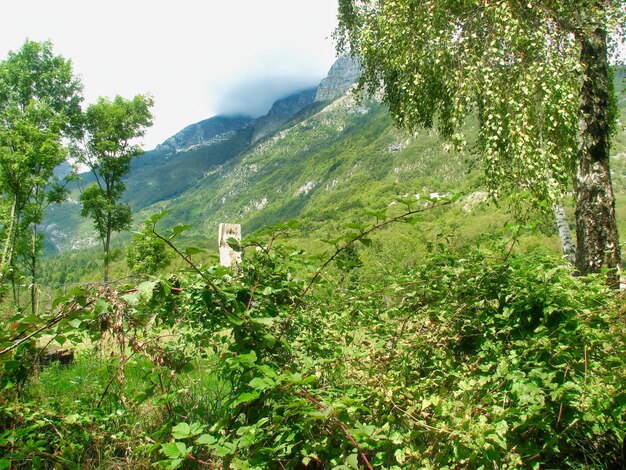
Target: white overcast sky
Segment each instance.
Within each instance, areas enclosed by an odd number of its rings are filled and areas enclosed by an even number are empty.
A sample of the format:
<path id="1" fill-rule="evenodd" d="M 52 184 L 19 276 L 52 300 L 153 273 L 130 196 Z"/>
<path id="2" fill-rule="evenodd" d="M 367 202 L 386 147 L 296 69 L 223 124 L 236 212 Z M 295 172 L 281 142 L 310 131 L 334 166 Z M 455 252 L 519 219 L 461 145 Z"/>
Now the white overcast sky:
<path id="1" fill-rule="evenodd" d="M 155 122 L 142 141 L 149 150 L 187 125 L 220 113 L 248 112 L 256 115 L 267 110 L 271 101 L 289 92 L 316 84 L 324 76 L 336 58 L 331 36 L 336 24 L 336 0 L 53 0 L 18 0 L 3 3 L 0 33 L 0 60 L 5 58 L 8 51 L 19 49 L 25 40 L 52 40 L 56 53 L 72 60 L 75 73 L 82 78 L 86 103 L 95 101 L 97 97 L 121 95 L 128 98 L 140 93 L 151 93 L 155 99 Z"/>

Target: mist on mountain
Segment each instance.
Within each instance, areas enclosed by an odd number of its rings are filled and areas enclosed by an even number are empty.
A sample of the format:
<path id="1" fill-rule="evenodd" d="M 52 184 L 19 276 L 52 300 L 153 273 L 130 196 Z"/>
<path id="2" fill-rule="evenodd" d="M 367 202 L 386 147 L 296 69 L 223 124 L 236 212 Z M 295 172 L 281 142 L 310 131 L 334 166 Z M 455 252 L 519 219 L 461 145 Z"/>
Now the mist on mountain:
<path id="1" fill-rule="evenodd" d="M 317 86 L 321 77 L 291 76 L 278 76 L 269 75 L 265 76 L 256 76 L 235 84 L 221 93 L 220 98 L 216 105 L 217 114 L 230 116 L 237 115 L 243 115 L 255 118 L 266 114 L 277 100 L 302 90 Z"/>

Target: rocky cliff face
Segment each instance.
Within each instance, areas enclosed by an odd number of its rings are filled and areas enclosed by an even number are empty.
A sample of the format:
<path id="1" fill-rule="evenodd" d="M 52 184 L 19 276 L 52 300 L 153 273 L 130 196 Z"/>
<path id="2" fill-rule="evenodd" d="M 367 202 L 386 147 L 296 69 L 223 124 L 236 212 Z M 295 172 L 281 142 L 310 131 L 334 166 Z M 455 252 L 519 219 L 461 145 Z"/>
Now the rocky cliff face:
<path id="1" fill-rule="evenodd" d="M 349 56 L 340 56 L 330 69 L 327 77 L 322 80 L 317 88 L 306 89 L 276 101 L 266 115 L 256 119 L 245 116 L 216 116 L 188 126 L 156 147 L 156 151 L 161 154 L 169 154 L 178 153 L 199 145 L 207 145 L 227 139 L 235 132 L 250 124 L 254 127 L 253 142 L 273 133 L 292 118 L 299 112 L 314 102 L 335 100 L 345 94 L 360 76 L 361 70 L 357 62 Z"/>
<path id="2" fill-rule="evenodd" d="M 319 86 L 315 97 L 315 101 L 325 101 L 337 99 L 348 91 L 352 85 L 358 81 L 361 73 L 361 69 L 359 65 L 353 58 L 344 55 L 338 58 L 329 71 L 328 76 L 322 80 Z"/>
<path id="3" fill-rule="evenodd" d="M 216 116 L 188 126 L 156 147 L 156 151 L 163 153 L 177 153 L 198 145 L 206 145 L 227 139 L 240 129 L 252 122 L 252 118 L 245 116 Z"/>
<path id="4" fill-rule="evenodd" d="M 298 92 L 287 97 L 276 101 L 273 105 L 268 114 L 257 119 L 254 124 L 255 130 L 253 137 L 254 142 L 276 131 L 300 111 L 313 102 L 316 96 L 317 88 L 312 88 Z"/>

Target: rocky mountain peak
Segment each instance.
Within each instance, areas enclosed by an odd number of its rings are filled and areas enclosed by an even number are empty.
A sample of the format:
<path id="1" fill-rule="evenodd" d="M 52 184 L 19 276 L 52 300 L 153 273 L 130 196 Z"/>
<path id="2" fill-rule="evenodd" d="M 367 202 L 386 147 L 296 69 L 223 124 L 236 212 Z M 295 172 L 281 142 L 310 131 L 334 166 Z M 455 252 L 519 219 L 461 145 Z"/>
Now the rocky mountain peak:
<path id="1" fill-rule="evenodd" d="M 361 74 L 361 67 L 355 59 L 346 55 L 339 57 L 331 67 L 326 78 L 322 80 L 319 86 L 315 97 L 315 101 L 324 101 L 337 99 L 348 91 L 353 84 L 357 82 Z"/>
<path id="2" fill-rule="evenodd" d="M 286 122 L 307 106 L 314 101 L 316 94 L 317 88 L 312 88 L 303 90 L 276 101 L 270 110 L 266 115 L 259 118 L 255 121 L 255 132 L 253 138 L 253 142 L 276 131 Z"/>
<path id="3" fill-rule="evenodd" d="M 183 151 L 197 145 L 204 145 L 216 139 L 220 140 L 228 137 L 251 122 L 252 118 L 245 116 L 216 116 L 211 118 L 189 125 L 173 136 L 169 138 L 155 148 L 156 151 L 168 153 L 175 153 Z"/>

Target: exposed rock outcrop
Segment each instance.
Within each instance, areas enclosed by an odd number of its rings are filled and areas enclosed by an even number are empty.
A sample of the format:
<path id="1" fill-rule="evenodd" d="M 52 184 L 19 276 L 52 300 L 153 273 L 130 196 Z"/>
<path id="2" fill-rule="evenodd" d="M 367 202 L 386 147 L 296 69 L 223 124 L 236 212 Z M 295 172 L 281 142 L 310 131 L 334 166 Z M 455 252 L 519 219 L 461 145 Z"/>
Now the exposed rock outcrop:
<path id="1" fill-rule="evenodd" d="M 353 84 L 357 82 L 361 74 L 361 67 L 352 57 L 344 55 L 339 57 L 330 69 L 327 77 L 321 81 L 315 97 L 315 101 L 325 101 L 337 99 L 348 91 Z"/>
<path id="2" fill-rule="evenodd" d="M 253 142 L 273 133 L 292 118 L 300 111 L 313 102 L 316 96 L 317 88 L 311 88 L 293 94 L 287 97 L 275 101 L 271 109 L 266 115 L 256 119 L 254 124 L 255 130 L 253 137 Z"/>
<path id="3" fill-rule="evenodd" d="M 216 116 L 188 126 L 156 147 L 156 151 L 167 153 L 175 153 L 183 151 L 197 145 L 205 145 L 209 144 L 214 140 L 226 139 L 236 131 L 249 124 L 253 119 L 247 116 Z"/>

